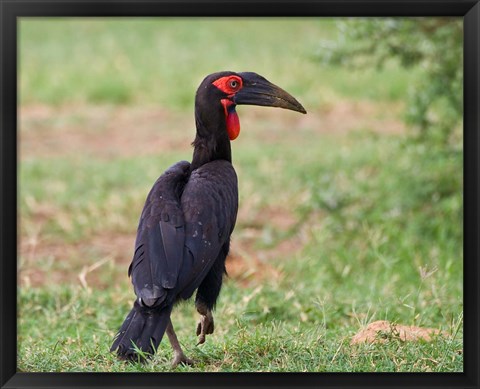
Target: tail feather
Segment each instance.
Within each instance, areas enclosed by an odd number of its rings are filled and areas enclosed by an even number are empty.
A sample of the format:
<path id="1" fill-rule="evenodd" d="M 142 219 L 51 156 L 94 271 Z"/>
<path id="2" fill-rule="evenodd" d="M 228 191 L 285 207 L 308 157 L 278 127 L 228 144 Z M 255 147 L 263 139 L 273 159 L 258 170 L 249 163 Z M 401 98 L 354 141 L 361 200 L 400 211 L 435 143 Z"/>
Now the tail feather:
<path id="1" fill-rule="evenodd" d="M 138 341 L 138 347 L 143 350 L 151 348 L 153 343 L 154 347 L 155 345 L 155 349 L 150 352 L 154 353 L 157 348 L 160 341 L 157 342 L 158 335 L 156 335 L 156 329 L 158 324 L 159 324 L 157 320 L 147 320 Z M 163 330 L 159 337 L 163 337 Z"/>
<path id="2" fill-rule="evenodd" d="M 112 352 L 116 350 L 119 358 L 130 360 L 136 360 L 139 356 L 142 360 L 144 355 L 138 355 L 133 344 L 145 354 L 154 354 L 163 337 L 170 319 L 172 307 L 167 307 L 162 309 L 143 307 L 136 300 L 134 306 L 126 318 L 115 338 L 110 350 Z"/>

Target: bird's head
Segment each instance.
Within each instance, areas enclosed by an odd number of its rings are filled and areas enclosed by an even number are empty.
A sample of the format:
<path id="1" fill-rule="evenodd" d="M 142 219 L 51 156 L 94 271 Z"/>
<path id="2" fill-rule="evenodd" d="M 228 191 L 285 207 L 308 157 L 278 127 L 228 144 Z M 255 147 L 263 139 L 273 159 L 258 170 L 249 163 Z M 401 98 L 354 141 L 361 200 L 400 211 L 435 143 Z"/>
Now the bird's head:
<path id="1" fill-rule="evenodd" d="M 209 119 L 224 118 L 228 135 L 230 140 L 236 139 L 240 131 L 240 125 L 238 116 L 235 109 L 237 105 L 252 105 L 278 107 L 304 113 L 306 112 L 302 105 L 291 95 L 279 87 L 273 84 L 258 74 L 251 72 L 247 72 L 237 73 L 228 71 L 211 74 L 206 77 L 200 85 L 197 91 L 195 103 L 197 116 L 202 116 L 206 118 L 201 121 L 208 121 Z"/>

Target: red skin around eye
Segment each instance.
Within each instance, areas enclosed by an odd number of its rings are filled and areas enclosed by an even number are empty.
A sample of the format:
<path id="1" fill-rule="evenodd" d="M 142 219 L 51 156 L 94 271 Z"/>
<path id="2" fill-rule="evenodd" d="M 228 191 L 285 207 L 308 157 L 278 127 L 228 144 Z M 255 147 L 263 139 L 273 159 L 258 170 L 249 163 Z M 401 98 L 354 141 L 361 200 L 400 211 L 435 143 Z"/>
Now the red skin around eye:
<path id="1" fill-rule="evenodd" d="M 213 82 L 213 86 L 214 85 L 219 89 L 228 95 L 232 95 L 242 88 L 242 80 L 240 77 L 236 76 L 226 76 L 220 78 Z M 237 86 L 233 89 L 230 84 L 232 80 L 237 82 Z"/>

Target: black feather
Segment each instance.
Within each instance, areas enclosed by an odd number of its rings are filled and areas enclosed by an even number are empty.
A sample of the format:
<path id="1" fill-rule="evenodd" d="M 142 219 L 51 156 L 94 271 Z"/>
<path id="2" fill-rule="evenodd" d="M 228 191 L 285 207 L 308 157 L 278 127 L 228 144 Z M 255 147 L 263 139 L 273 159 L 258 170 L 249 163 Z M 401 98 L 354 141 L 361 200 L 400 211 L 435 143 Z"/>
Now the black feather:
<path id="1" fill-rule="evenodd" d="M 228 250 L 228 243 L 235 224 L 238 203 L 237 180 L 234 169 L 229 162 L 222 160 L 208 163 L 188 174 L 188 163 L 182 162 L 171 167 L 157 180 L 149 194 L 140 219 L 134 255 L 129 269 L 134 289 L 142 304 L 137 300 L 122 326 L 112 346 L 121 358 L 131 359 L 135 357 L 132 341 L 143 351 L 149 353 L 153 352 L 152 345 L 156 348 L 162 339 L 173 304 L 180 297 L 186 299 L 190 297 L 210 272 L 214 263 L 218 262 L 222 269 Z M 218 284 L 218 275 L 212 275 L 206 279 Z M 209 286 L 204 282 L 202 291 L 208 290 Z M 218 296 L 219 286 L 215 286 L 216 291 Z"/>
<path id="2" fill-rule="evenodd" d="M 135 293 L 143 300 L 146 305 L 160 305 L 167 297 L 166 290 L 175 288 L 183 256 L 184 228 L 183 213 L 180 207 L 180 195 L 187 178 L 190 164 L 188 162 L 182 161 L 169 168 L 155 183 L 147 197 L 138 227 L 135 252 L 129 274 L 131 275 Z"/>
<path id="3" fill-rule="evenodd" d="M 153 354 L 156 350 L 162 339 L 164 333 L 169 322 L 172 306 L 162 309 L 154 309 L 142 307 L 137 300 L 134 305 L 116 336 L 110 351 L 117 351 L 118 356 L 123 359 L 131 360 L 136 358 L 136 356 L 134 344 L 146 354 Z"/>
<path id="4" fill-rule="evenodd" d="M 164 288 L 171 289 L 175 287 L 180 269 L 183 261 L 183 247 L 185 236 L 185 232 L 183 224 L 179 226 L 176 226 L 172 223 L 161 221 L 159 224 L 164 253 L 165 261 L 161 270 L 161 283 Z"/>
<path id="5" fill-rule="evenodd" d="M 186 250 L 184 254 L 184 262 L 190 264 L 191 270 L 180 272 L 179 286 L 182 298 L 189 298 L 198 287 L 220 255 L 224 262 L 226 254 L 222 255 L 222 248 L 230 239 L 236 220 L 238 205 L 237 177 L 232 165 L 228 161 L 218 160 L 203 165 L 192 173 L 183 193 L 181 201 L 185 219 L 185 242 Z"/>

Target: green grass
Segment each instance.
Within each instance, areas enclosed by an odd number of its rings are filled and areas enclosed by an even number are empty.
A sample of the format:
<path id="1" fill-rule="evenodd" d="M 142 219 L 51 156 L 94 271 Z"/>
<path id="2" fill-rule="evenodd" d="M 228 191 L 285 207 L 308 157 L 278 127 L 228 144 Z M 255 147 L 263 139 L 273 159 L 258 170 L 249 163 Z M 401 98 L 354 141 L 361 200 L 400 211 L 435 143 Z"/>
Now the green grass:
<path id="1" fill-rule="evenodd" d="M 272 264 L 283 275 L 279 280 L 269 277 L 244 287 L 235 280 L 228 280 L 218 303 L 216 332 L 203 347 L 195 347 L 195 315 L 192 303 L 181 305 L 173 315 L 180 339 L 197 364 L 194 368 L 181 367 L 188 371 L 462 371 L 462 282 L 461 195 L 450 190 L 461 187 L 461 177 L 453 173 L 462 169 L 456 156 L 432 155 L 426 161 L 423 147 L 401 143 L 397 137 L 377 137 L 369 134 L 344 137 L 324 136 L 313 143 L 305 138 L 294 148 L 283 147 L 285 163 L 279 168 L 284 172 L 278 180 L 266 170 L 251 171 L 250 164 L 261 166 L 263 158 L 274 161 L 278 146 L 262 144 L 263 156 L 250 149 L 248 142 L 236 148 L 236 163 L 240 172 L 241 205 L 251 194 L 241 188 L 255 188 L 259 211 L 265 205 L 289 203 L 299 222 L 286 235 L 304 234 L 307 242 L 302 250 L 290 256 L 278 255 Z M 86 291 L 80 287 L 63 285 L 20 290 L 19 368 L 29 371 L 168 371 L 171 353 L 167 342 L 162 343 L 158 356 L 145 366 L 120 364 L 107 352 L 112 336 L 128 310 L 132 296 L 124 269 L 113 269 L 107 289 Z M 58 197 L 57 205 L 73 220 L 86 218 L 85 224 L 71 231 L 47 225 L 45 234 L 72 242 L 85 240 L 107 228 L 118 228 L 113 213 L 125 219 L 124 228 L 133 232 L 141 199 L 137 197 L 138 174 L 145 166 L 146 160 L 86 161 L 78 177 L 89 177 L 93 165 L 101 171 L 93 191 L 89 180 L 79 179 Z M 386 345 L 349 346 L 350 338 L 363 326 L 375 320 L 387 320 L 403 324 L 440 328 L 452 337 L 440 337 L 431 343 L 406 343 L 394 339 Z M 52 173 L 50 161 L 22 168 L 22 179 L 27 189 L 33 173 L 37 186 Z M 258 235 L 256 245 L 274 245 L 286 238 L 285 233 L 273 226 L 264 225 Z M 81 202 L 97 205 L 89 215 L 80 204 L 62 202 L 62 196 L 73 198 L 76 191 L 84 193 Z M 122 189 L 124 204 L 111 212 L 109 196 Z M 64 160 L 56 178 L 69 183 L 70 168 Z M 444 187 L 429 184 L 439 176 L 451 177 Z M 132 174 L 115 174 L 124 164 L 130 166 Z M 37 202 L 56 195 L 39 190 Z M 273 236 L 273 241 L 263 241 L 267 229 Z M 243 227 L 241 219 L 236 229 L 240 235 Z M 416 170 L 421 162 L 427 165 Z"/>
<path id="2" fill-rule="evenodd" d="M 382 345 L 363 345 L 351 346 L 349 337 L 359 326 L 358 322 L 350 324 L 348 331 L 343 325 L 333 329 L 323 324 L 325 310 L 320 304 L 311 306 L 317 312 L 318 322 L 311 320 L 292 326 L 293 320 L 281 315 L 259 315 L 253 320 L 251 312 L 258 309 L 255 297 L 249 303 L 241 302 L 247 291 L 242 291 L 241 296 L 231 282 L 226 284 L 216 316 L 216 334 L 208 339 L 203 346 L 195 346 L 197 340 L 194 333 L 196 319 L 186 305 L 180 306 L 175 315 L 176 328 L 186 353 L 197 362 L 194 367 L 179 366 L 177 371 L 195 372 L 210 371 L 263 371 L 267 372 L 296 371 L 360 372 L 369 371 L 462 371 L 462 344 L 460 335 L 452 338 L 437 337 L 432 343 L 420 342 L 406 343 L 394 338 Z M 157 372 L 170 371 L 171 351 L 167 341 L 162 342 L 156 355 L 146 364 L 121 362 L 108 352 L 112 336 L 111 326 L 123 319 L 124 312 L 130 307 L 124 302 L 129 296 L 117 288 L 115 293 L 101 291 L 91 294 L 81 290 L 60 288 L 26 293 L 21 302 L 36 318 L 36 324 L 29 328 L 29 337 L 23 336 L 19 353 L 21 371 L 60 371 L 64 372 L 93 371 Z M 44 337 L 41 346 L 28 340 L 32 338 Z M 49 325 L 48 338 L 41 329 L 43 324 Z M 271 289 L 267 287 L 261 294 L 266 295 Z M 459 323 L 453 322 L 452 331 L 456 329 Z M 26 326 L 25 320 L 21 319 L 22 326 Z M 346 322 L 355 322 L 352 317 Z"/>
<path id="3" fill-rule="evenodd" d="M 398 100 L 407 92 L 411 73 L 392 65 L 382 72 L 375 69 L 363 72 L 325 66 L 315 60 L 315 54 L 322 49 L 324 40 L 333 39 L 338 35 L 332 19 L 210 18 L 54 19 L 25 19 L 20 20 L 20 90 L 20 102 L 28 103 L 62 104 L 84 102 L 124 104 L 140 103 L 157 104 L 175 109 L 190 109 L 193 104 L 193 92 L 205 75 L 219 70 L 255 71 L 297 95 L 301 95 L 305 106 L 317 107 L 337 97 Z"/>
<path id="4" fill-rule="evenodd" d="M 134 294 L 126 274 L 142 204 L 154 180 L 172 163 L 192 157 L 189 142 L 193 136 L 193 94 L 203 75 L 225 68 L 256 71 L 294 94 L 307 107 L 308 116 L 285 115 L 274 109 L 241 107 L 242 134 L 232 145 L 234 164 L 239 178 L 240 214 L 232 240 L 234 247 L 243 247 L 240 257 L 258 273 L 227 278 L 215 312 L 215 331 L 202 346 L 195 346 L 196 313 L 191 301 L 177 306 L 172 319 L 186 354 L 197 362 L 194 367 L 179 366 L 178 371 L 219 371 L 420 372 L 431 371 L 454 372 L 463 370 L 462 153 L 440 149 L 386 132 L 377 132 L 360 121 L 355 131 L 333 132 L 326 115 L 338 102 L 382 102 L 383 111 L 372 113 L 372 123 L 385 117 L 394 120 L 416 72 L 407 72 L 390 63 L 384 71 L 352 72 L 346 69 L 326 67 L 312 60 L 323 39 L 334 39 L 337 34 L 333 20 L 282 19 L 170 19 L 114 20 L 21 19 L 20 28 L 20 102 L 26 110 L 39 104 L 48 106 L 51 112 L 21 121 L 20 144 L 39 131 L 51 140 L 52 136 L 69 143 L 76 130 L 111 145 L 101 132 L 108 132 L 118 104 L 133 112 L 140 106 L 154 104 L 166 112 L 128 125 L 128 131 L 151 127 L 151 137 L 183 139 L 176 131 L 188 132 L 183 146 L 159 149 L 157 154 L 101 153 L 102 149 L 81 148 L 45 155 L 30 146 L 19 161 L 19 208 L 21 250 L 18 328 L 18 368 L 22 371 L 83 371 L 134 372 L 170 371 L 171 350 L 166 340 L 151 361 L 143 365 L 121 363 L 108 351 L 113 337 L 130 308 Z M 445 333 L 429 342 L 404 342 L 392 335 L 384 343 L 350 346 L 351 337 L 367 324 L 377 320 L 442 329 Z M 192 115 L 192 128 L 178 128 L 178 117 Z M 85 107 L 88 116 L 78 109 L 68 116 L 71 106 Z M 282 215 L 291 222 L 283 225 L 274 218 Z M 128 241 L 128 248 L 118 247 L 119 237 Z M 340 111 L 337 127 L 341 129 L 345 118 Z M 286 242 L 295 248 L 282 250 Z M 31 285 L 22 278 L 28 273 Z"/>

